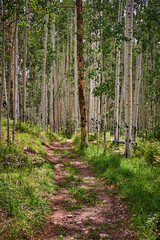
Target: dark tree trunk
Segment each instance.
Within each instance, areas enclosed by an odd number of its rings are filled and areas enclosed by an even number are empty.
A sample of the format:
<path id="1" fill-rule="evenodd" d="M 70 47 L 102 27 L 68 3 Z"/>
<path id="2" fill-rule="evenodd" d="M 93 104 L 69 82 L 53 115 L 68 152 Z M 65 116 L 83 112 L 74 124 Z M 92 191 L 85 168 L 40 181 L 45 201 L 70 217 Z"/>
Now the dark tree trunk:
<path id="1" fill-rule="evenodd" d="M 87 146 L 87 138 L 86 123 L 87 125 L 86 119 L 86 115 L 85 96 L 84 97 L 85 90 L 85 85 L 84 70 L 84 66 L 83 47 L 83 26 L 82 7 L 82 0 L 76 0 L 77 10 L 77 41 L 78 59 L 77 57 L 78 63 L 78 85 L 79 97 L 79 101 L 81 120 L 81 145 L 86 146 Z"/>

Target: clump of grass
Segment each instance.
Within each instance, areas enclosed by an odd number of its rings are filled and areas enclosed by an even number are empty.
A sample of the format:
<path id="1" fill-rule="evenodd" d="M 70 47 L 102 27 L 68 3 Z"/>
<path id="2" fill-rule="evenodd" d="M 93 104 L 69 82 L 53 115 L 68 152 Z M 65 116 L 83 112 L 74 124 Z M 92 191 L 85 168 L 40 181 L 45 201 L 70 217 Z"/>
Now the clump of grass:
<path id="1" fill-rule="evenodd" d="M 94 205 L 96 201 L 97 197 L 98 194 L 96 190 L 92 189 L 87 189 L 83 187 L 78 187 L 80 188 L 74 187 L 73 187 L 69 189 L 69 193 L 76 199 L 78 204 L 82 203 L 83 204 Z"/>
<path id="2" fill-rule="evenodd" d="M 144 160 L 149 164 L 153 164 L 152 165 L 157 163 L 156 161 L 159 157 L 160 159 L 160 147 L 158 143 L 157 142 L 153 143 L 153 142 L 146 141 L 144 142 L 139 142 L 139 145 L 138 146 L 134 146 L 134 148 L 133 148 L 135 156 L 140 157 L 144 156 Z"/>
<path id="3" fill-rule="evenodd" d="M 24 133 L 28 133 L 34 136 L 39 137 L 39 136 L 43 130 L 42 129 L 40 125 L 35 126 L 34 124 L 27 122 L 29 123 L 24 123 L 20 121 L 21 122 L 17 122 L 16 125 L 16 131 L 19 132 Z"/>
<path id="4" fill-rule="evenodd" d="M 157 156 L 159 150 L 159 146 L 153 143 L 150 145 L 147 143 L 141 146 L 137 152 L 136 157 L 126 158 L 109 150 L 104 154 L 101 148 L 97 152 L 97 148 L 92 146 L 87 148 L 81 149 L 79 142 L 76 140 L 75 150 L 78 155 L 83 159 L 89 162 L 92 168 L 97 176 L 106 178 L 106 183 L 113 184 L 115 185 L 115 192 L 119 194 L 128 201 L 130 209 L 134 217 L 134 223 L 135 227 L 140 229 L 140 234 L 141 239 L 152 239 L 156 240 L 157 236 L 155 229 L 157 229 L 157 226 L 154 220 L 153 223 L 154 227 L 150 227 L 147 222 L 148 222 L 148 218 L 152 218 L 157 213 L 159 217 L 160 201 L 160 170 L 159 165 L 154 165 L 154 162 Z M 154 149 L 153 144 L 156 145 Z"/>

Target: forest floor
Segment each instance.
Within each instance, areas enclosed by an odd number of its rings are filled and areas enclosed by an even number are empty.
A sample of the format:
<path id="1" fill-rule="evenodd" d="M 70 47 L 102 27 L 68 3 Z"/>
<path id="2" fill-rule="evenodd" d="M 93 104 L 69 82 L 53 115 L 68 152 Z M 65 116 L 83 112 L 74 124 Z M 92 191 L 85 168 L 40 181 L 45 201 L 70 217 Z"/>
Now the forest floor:
<path id="1" fill-rule="evenodd" d="M 79 240 L 84 239 L 88 240 L 95 239 L 100 240 L 104 239 L 111 240 L 125 240 L 136 239 L 136 233 L 130 228 L 131 218 L 127 209 L 127 204 L 118 197 L 114 192 L 114 186 L 107 186 L 103 178 L 96 178 L 88 163 L 78 158 L 72 149 L 74 143 L 70 140 L 55 140 L 54 143 L 46 147 L 49 159 L 52 163 L 54 167 L 55 183 L 58 187 L 58 191 L 51 196 L 51 212 L 49 216 L 46 220 L 45 226 L 42 232 L 37 232 L 34 239 L 39 240 L 48 240 L 46 239 L 55 240 Z"/>

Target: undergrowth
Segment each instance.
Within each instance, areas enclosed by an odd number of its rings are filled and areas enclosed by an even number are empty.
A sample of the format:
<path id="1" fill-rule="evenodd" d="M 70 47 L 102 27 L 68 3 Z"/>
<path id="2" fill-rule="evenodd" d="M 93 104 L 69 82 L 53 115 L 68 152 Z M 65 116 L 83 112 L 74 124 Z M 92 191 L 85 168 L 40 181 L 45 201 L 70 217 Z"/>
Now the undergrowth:
<path id="1" fill-rule="evenodd" d="M 49 131 L 44 133 L 41 128 L 41 127 L 30 124 L 18 123 L 16 125 L 16 142 L 7 144 L 5 141 L 6 127 L 5 121 L 3 119 L 3 140 L 0 145 L 0 240 L 8 239 L 12 240 L 19 239 L 19 240 L 30 239 L 34 232 L 42 226 L 45 217 L 49 212 L 50 208 L 49 201 L 49 195 L 56 191 L 56 187 L 54 183 L 54 173 L 52 165 L 48 160 L 44 144 L 49 144 L 50 141 L 54 141 L 55 135 Z"/>
<path id="2" fill-rule="evenodd" d="M 139 230 L 139 238 L 149 240 L 158 240 L 160 236 L 160 171 L 160 167 L 158 159 L 159 157 L 159 145 L 155 143 L 151 143 L 147 142 L 139 144 L 134 150 L 134 156 L 127 158 L 108 149 L 105 154 L 102 147 L 96 148 L 98 147 L 90 143 L 88 148 L 81 148 L 79 135 L 75 135 L 74 138 L 75 147 L 74 148 L 75 152 L 84 160 L 89 162 L 96 175 L 99 177 L 104 177 L 106 180 L 106 184 L 114 184 L 116 190 L 110 192 L 110 194 L 118 194 L 124 199 L 128 202 L 128 205 L 133 217 L 133 227 Z"/>

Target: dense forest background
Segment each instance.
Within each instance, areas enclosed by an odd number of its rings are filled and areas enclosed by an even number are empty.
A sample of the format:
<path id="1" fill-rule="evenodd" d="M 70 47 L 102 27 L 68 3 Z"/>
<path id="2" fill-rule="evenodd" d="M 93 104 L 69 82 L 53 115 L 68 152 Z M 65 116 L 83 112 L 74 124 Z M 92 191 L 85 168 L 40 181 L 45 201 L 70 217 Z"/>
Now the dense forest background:
<path id="1" fill-rule="evenodd" d="M 82 179 L 72 167 L 70 163 L 76 154 L 89 163 L 96 176 L 102 178 L 110 190 L 109 194 L 116 195 L 125 200 L 133 218 L 133 224 L 131 228 L 136 229 L 139 239 L 154 240 L 160 239 L 160 149 L 160 15 L 160 0 L 154 0 L 18 0 L 0 0 L 0 7 L 0 240 L 32 239 L 33 235 L 44 226 L 44 220 L 51 210 L 50 206 L 56 192 L 61 186 L 56 183 L 54 174 L 56 170 L 52 164 L 58 156 L 62 162 L 63 157 L 67 159 L 62 170 L 68 171 L 65 186 L 70 195 L 76 202 L 72 210 L 80 209 L 90 196 L 95 205 L 96 200 L 85 189 L 77 190 Z M 60 152 L 56 148 L 56 144 L 61 148 L 68 148 Z M 90 239 L 87 234 L 84 239 Z M 96 239 L 102 239 L 99 234 Z"/>
<path id="2" fill-rule="evenodd" d="M 83 1 L 83 12 L 78 14 L 83 17 L 83 29 L 79 29 L 78 33 L 83 39 L 77 52 L 77 11 L 74 1 L 51 1 L 47 3 L 43 1 L 11 1 L 1 1 L 1 50 L 0 107 L 0 123 L 3 116 L 13 120 L 12 140 L 14 141 L 15 121 L 29 121 L 42 125 L 44 129 L 49 128 L 53 131 L 63 130 L 70 136 L 76 131 L 80 123 L 82 112 L 78 110 L 84 103 L 86 132 L 95 132 L 99 134 L 104 128 L 114 133 L 115 140 L 119 141 L 120 136 L 124 131 L 129 126 L 129 135 L 125 137 L 131 142 L 131 130 L 132 132 L 132 142 L 136 144 L 136 134 L 144 138 L 160 138 L 160 114 L 159 110 L 160 92 L 159 70 L 160 48 L 159 38 L 160 32 L 159 1 L 154 0 L 134 1 Z M 78 102 L 78 80 L 81 69 L 84 74 L 83 80 L 84 102 Z M 77 55 L 83 55 L 84 61 L 82 67 L 77 64 Z M 11 141 L 9 121 L 8 122 L 8 141 Z M 0 134 L 2 138 L 2 129 Z"/>

